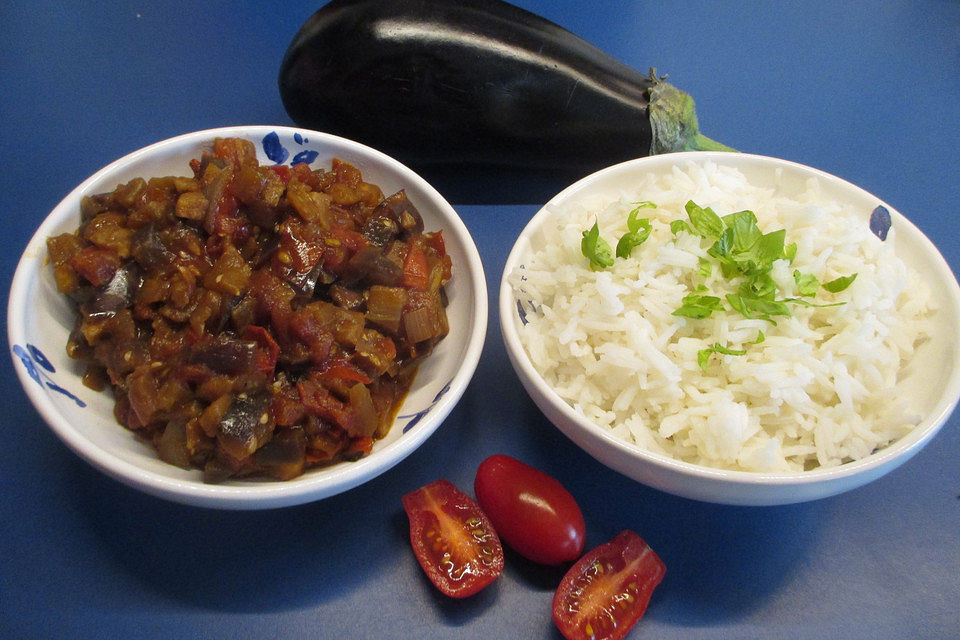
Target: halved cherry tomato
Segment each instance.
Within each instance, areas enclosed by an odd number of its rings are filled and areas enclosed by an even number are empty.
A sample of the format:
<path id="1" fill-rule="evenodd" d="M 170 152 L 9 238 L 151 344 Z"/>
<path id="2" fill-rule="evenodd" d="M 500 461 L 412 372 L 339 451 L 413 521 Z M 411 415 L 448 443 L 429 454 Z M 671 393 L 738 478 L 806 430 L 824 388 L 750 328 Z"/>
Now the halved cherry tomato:
<path id="1" fill-rule="evenodd" d="M 567 640 L 621 640 L 644 614 L 654 589 L 661 581 L 665 573 L 665 565 L 647 544 L 634 532 L 627 530 L 617 535 L 614 539 L 594 549 L 581 558 L 566 574 L 554 595 L 553 604 L 553 620 Z"/>
<path id="2" fill-rule="evenodd" d="M 451 597 L 460 598 L 472 595 L 489 585 L 501 574 L 504 566 L 503 550 L 494 528 L 477 503 L 447 480 L 441 479 L 403 496 L 402 501 L 409 519 L 411 544 L 418 560 L 428 577 L 440 591 Z"/>
<path id="3" fill-rule="evenodd" d="M 577 559 L 583 551 L 585 538 L 585 523 L 581 510 L 572 495 L 552 476 L 507 455 L 493 455 L 482 462 L 477 471 L 474 488 L 479 505 L 489 517 L 503 542 L 528 559 L 546 565 L 555 565 Z"/>

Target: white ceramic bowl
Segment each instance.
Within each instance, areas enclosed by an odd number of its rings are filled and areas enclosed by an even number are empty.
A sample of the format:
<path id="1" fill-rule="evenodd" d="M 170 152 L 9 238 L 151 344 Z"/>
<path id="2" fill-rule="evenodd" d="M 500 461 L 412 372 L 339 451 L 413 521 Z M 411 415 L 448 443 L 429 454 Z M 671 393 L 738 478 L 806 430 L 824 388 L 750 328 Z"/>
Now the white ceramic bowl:
<path id="1" fill-rule="evenodd" d="M 745 154 L 693 152 L 643 158 L 606 168 L 577 182 L 556 196 L 537 213 L 521 233 L 506 262 L 499 298 L 501 328 L 510 360 L 529 395 L 549 419 L 576 444 L 605 465 L 644 484 L 680 496 L 710 502 L 740 505 L 769 505 L 793 503 L 826 497 L 864 485 L 906 462 L 936 434 L 953 410 L 960 395 L 960 290 L 953 272 L 933 244 L 907 219 L 871 194 L 841 179 L 812 168 L 782 160 Z M 508 278 L 533 253 L 540 230 L 554 223 L 551 209 L 558 205 L 599 198 L 613 199 L 641 174 L 670 172 L 675 165 L 710 162 L 737 168 L 754 184 L 785 190 L 788 195 L 799 191 L 807 178 L 818 177 L 825 195 L 860 207 L 868 214 L 881 204 L 889 210 L 897 238 L 897 253 L 911 267 L 928 278 L 941 306 L 935 317 L 934 337 L 918 350 L 916 366 L 902 383 L 903 392 L 913 399 L 912 407 L 923 416 L 921 422 L 905 437 L 863 459 L 836 467 L 793 473 L 764 473 L 713 469 L 672 459 L 626 442 L 588 420 L 553 391 L 534 368 L 517 335 L 521 320 L 518 297 Z"/>
<path id="2" fill-rule="evenodd" d="M 26 392 L 45 421 L 70 448 L 103 472 L 150 494 L 192 505 L 233 509 L 257 509 L 279 507 L 320 499 L 352 488 L 384 472 L 408 456 L 436 430 L 461 397 L 476 368 L 485 336 L 488 310 L 485 279 L 478 252 L 460 217 L 438 192 L 402 163 L 364 145 L 323 133 L 283 127 L 239 126 L 191 133 L 153 144 L 111 163 L 78 186 L 47 217 L 26 247 L 13 279 L 8 308 L 8 333 L 15 367 Z M 359 461 L 311 470 L 292 481 L 234 480 L 221 484 L 204 484 L 199 470 L 188 471 L 160 461 L 153 449 L 117 423 L 113 416 L 113 399 L 109 392 L 97 393 L 81 385 L 81 368 L 66 355 L 65 347 L 73 322 L 72 308 L 55 287 L 45 245 L 46 237 L 75 230 L 79 223 L 79 207 L 82 196 L 108 191 L 137 176 L 191 175 L 188 162 L 210 148 L 215 137 L 243 137 L 256 143 L 261 163 L 285 163 L 306 158 L 314 166 L 327 168 L 335 156 L 358 166 L 366 180 L 390 193 L 403 188 L 422 215 L 427 230 L 441 229 L 455 269 L 448 287 L 450 333 L 422 365 L 390 433 L 374 445 L 372 453 Z"/>

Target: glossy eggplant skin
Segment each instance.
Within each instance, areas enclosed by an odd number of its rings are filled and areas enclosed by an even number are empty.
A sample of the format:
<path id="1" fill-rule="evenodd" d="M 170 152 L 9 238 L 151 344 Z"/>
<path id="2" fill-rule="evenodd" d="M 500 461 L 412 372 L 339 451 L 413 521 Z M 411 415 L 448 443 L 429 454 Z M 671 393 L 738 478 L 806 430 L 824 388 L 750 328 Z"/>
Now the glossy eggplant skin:
<path id="1" fill-rule="evenodd" d="M 488 175 L 504 170 L 570 180 L 617 162 L 650 154 L 656 136 L 649 114 L 651 92 L 660 82 L 653 72 L 643 74 L 546 19 L 499 0 L 334 0 L 320 9 L 301 27 L 285 54 L 279 76 L 280 95 L 286 110 L 297 125 L 354 139 L 390 154 L 430 177 L 439 170 L 449 174 L 452 167 L 486 167 Z"/>

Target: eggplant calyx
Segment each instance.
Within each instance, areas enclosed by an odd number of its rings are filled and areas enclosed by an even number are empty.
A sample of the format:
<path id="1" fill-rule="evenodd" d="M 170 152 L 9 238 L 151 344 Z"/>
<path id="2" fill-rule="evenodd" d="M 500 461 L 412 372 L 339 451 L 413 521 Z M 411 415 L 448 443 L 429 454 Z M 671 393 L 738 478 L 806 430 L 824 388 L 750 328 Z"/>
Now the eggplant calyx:
<path id="1" fill-rule="evenodd" d="M 651 155 L 681 151 L 720 151 L 735 152 L 736 150 L 713 140 L 701 134 L 699 130 L 694 100 L 690 95 L 657 77 L 655 70 L 651 69 L 650 74 L 652 85 L 649 90 L 649 105 L 648 112 L 652 130 Z"/>

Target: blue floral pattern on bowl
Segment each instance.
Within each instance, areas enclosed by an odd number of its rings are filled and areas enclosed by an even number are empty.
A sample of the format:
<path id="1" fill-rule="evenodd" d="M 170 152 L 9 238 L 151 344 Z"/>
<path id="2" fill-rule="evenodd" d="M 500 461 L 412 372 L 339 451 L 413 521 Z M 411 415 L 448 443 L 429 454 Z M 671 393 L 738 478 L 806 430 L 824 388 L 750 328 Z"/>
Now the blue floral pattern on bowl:
<path id="1" fill-rule="evenodd" d="M 264 152 L 268 159 L 279 165 L 284 163 L 290 156 L 290 151 L 282 144 L 278 135 L 276 132 L 271 132 L 262 139 L 261 144 Z M 291 165 L 302 163 L 310 164 L 318 157 L 319 151 L 305 149 L 295 154 L 290 162 Z M 294 134 L 294 141 L 299 145 L 305 145 L 310 141 L 299 133 Z"/>
<path id="2" fill-rule="evenodd" d="M 410 420 L 402 427 L 402 432 L 406 433 L 416 425 L 437 403 L 450 388 L 452 381 L 448 381 L 436 395 L 428 407 L 411 414 L 401 415 L 396 416 L 398 420 Z"/>
<path id="3" fill-rule="evenodd" d="M 71 399 L 81 408 L 86 407 L 86 403 L 69 391 L 54 382 L 51 374 L 56 373 L 55 367 L 42 351 L 35 346 L 28 343 L 25 347 L 18 344 L 13 346 L 12 351 L 22 363 L 30 377 L 39 385 L 60 393 Z"/>
<path id="4" fill-rule="evenodd" d="M 869 221 L 870 230 L 882 241 L 886 240 L 887 234 L 892 224 L 890 213 L 883 205 L 878 205 L 872 212 Z"/>

